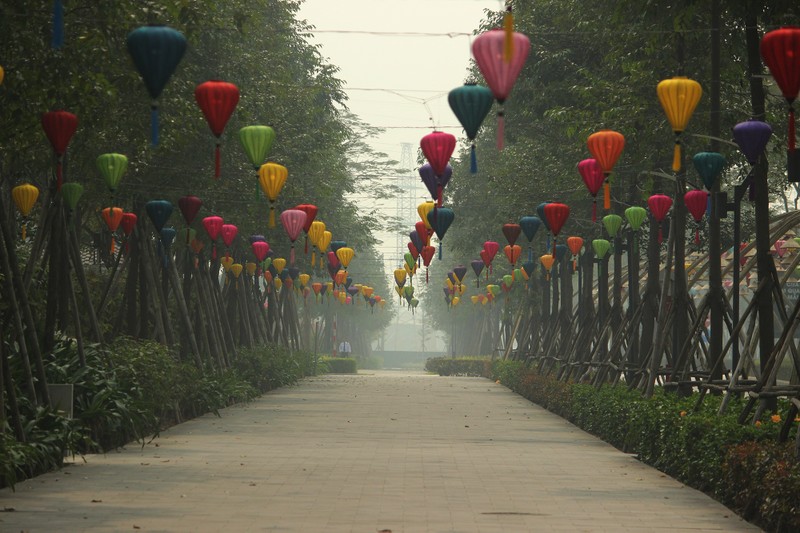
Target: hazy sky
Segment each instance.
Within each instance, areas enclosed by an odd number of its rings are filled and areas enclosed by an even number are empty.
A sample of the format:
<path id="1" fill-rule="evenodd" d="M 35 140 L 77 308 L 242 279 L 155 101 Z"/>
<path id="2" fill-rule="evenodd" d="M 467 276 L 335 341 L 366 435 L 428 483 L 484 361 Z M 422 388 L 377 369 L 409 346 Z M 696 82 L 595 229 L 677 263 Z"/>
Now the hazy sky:
<path id="1" fill-rule="evenodd" d="M 371 143 L 373 147 L 399 161 L 402 142 L 412 143 L 415 150 L 421 137 L 431 131 L 433 126 L 459 136 L 462 130 L 447 104 L 447 92 L 463 83 L 471 55 L 471 34 L 479 25 L 486 9 L 499 10 L 504 2 L 496 0 L 305 0 L 299 16 L 317 28 L 313 42 L 321 44 L 323 56 L 341 69 L 339 75 L 346 83 L 350 109 L 367 123 L 388 128 L 386 133 Z M 438 36 L 382 34 L 389 33 L 434 33 Z M 377 32 L 381 35 L 343 32 Z M 361 89 L 383 89 L 387 91 L 366 91 Z"/>

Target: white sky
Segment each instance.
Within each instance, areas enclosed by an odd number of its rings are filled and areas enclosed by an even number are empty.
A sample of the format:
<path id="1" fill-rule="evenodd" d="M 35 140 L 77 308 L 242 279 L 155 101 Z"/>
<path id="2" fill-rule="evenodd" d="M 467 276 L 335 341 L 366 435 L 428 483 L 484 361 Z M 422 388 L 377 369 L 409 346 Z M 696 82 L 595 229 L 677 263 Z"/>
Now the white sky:
<path id="1" fill-rule="evenodd" d="M 371 144 L 374 149 L 387 153 L 393 159 L 400 160 L 401 142 L 412 143 L 415 150 L 421 137 L 431 131 L 433 126 L 459 136 L 462 130 L 447 103 L 447 92 L 463 83 L 470 58 L 471 37 L 460 35 L 449 37 L 445 34 L 472 34 L 483 18 L 485 9 L 501 9 L 504 2 L 497 0 L 305 0 L 299 16 L 317 28 L 313 41 L 322 45 L 321 53 L 332 64 L 340 67 L 339 78 L 345 81 L 351 111 L 371 125 L 392 128 Z M 442 34 L 441 36 L 373 35 L 358 33 L 328 33 L 329 31 L 356 32 L 417 32 Z M 357 90 L 365 88 L 389 89 L 397 93 Z M 433 124 L 422 101 L 427 99 Z"/>
<path id="2" fill-rule="evenodd" d="M 311 44 L 322 44 L 321 54 L 331 64 L 339 67 L 338 77 L 344 81 L 350 110 L 366 123 L 387 130 L 369 143 L 374 150 L 385 153 L 392 159 L 401 160 L 401 143 L 411 143 L 414 158 L 421 138 L 435 128 L 462 137 L 462 129 L 447 103 L 447 92 L 463 84 L 471 58 L 472 33 L 484 18 L 486 9 L 501 10 L 504 4 L 503 0 L 305 0 L 298 18 L 303 19 L 316 28 Z M 380 233 L 375 236 L 384 242 L 377 248 L 384 254 L 387 277 L 402 261 L 394 234 Z M 354 200 L 373 209 L 377 206 L 391 216 L 397 214 L 396 201 L 376 203 L 363 193 Z M 440 284 L 431 264 L 432 285 L 437 291 Z M 419 203 L 427 199 L 427 191 L 419 184 Z M 398 340 L 386 338 L 386 349 L 392 349 Z M 402 35 L 397 33 L 434 33 L 438 36 Z M 415 209 L 411 219 L 418 220 Z M 407 231 L 414 230 L 412 221 Z M 381 35 L 361 33 L 376 32 Z M 420 182 L 416 175 L 414 183 Z"/>

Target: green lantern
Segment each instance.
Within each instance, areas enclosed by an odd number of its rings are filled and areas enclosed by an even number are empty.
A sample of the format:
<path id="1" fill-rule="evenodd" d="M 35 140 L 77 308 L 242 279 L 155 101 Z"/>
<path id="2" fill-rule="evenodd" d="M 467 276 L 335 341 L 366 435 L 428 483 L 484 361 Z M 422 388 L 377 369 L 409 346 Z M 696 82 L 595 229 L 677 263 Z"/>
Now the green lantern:
<path id="1" fill-rule="evenodd" d="M 275 133 L 272 127 L 260 125 L 242 127 L 239 131 L 239 138 L 249 160 L 255 169 L 259 169 L 266 159 L 275 138 Z"/>
<path id="2" fill-rule="evenodd" d="M 507 274 L 503 276 L 503 283 L 507 286 L 505 287 L 511 288 L 513 285 L 513 276 L 509 274 Z"/>
<path id="3" fill-rule="evenodd" d="M 630 226 L 634 231 L 638 231 L 643 223 L 647 216 L 647 212 L 645 208 L 638 206 L 633 206 L 625 209 L 625 216 Z"/>
<path id="4" fill-rule="evenodd" d="M 610 214 L 603 217 L 602 221 L 605 228 L 608 234 L 612 239 L 615 238 L 622 224 L 622 218 L 618 215 L 614 214 Z"/>
<path id="5" fill-rule="evenodd" d="M 604 239 L 594 239 L 592 242 L 592 246 L 596 256 L 600 259 L 603 259 L 607 254 L 609 250 L 611 245 L 609 241 Z"/>
<path id="6" fill-rule="evenodd" d="M 84 187 L 80 184 L 75 182 L 69 182 L 63 184 L 60 191 L 66 205 L 70 211 L 74 211 L 84 191 Z"/>
<path id="7" fill-rule="evenodd" d="M 97 166 L 104 179 L 109 190 L 114 194 L 128 166 L 128 158 L 124 155 L 116 153 L 107 153 L 99 156 L 96 161 Z"/>

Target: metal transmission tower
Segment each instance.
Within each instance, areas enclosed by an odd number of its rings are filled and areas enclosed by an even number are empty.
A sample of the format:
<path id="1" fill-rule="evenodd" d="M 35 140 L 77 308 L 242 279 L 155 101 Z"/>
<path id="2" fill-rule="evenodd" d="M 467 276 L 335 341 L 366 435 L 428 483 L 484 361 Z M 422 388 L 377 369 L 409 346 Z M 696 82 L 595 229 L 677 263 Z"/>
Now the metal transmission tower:
<path id="1" fill-rule="evenodd" d="M 398 194 L 396 201 L 397 218 L 404 227 L 411 231 L 416 221 L 415 216 L 417 199 L 416 195 L 417 187 L 414 172 L 414 159 L 412 153 L 412 143 L 401 143 L 401 149 L 400 168 L 402 172 L 398 177 L 398 181 L 397 185 L 401 190 Z M 396 251 L 397 257 L 396 262 L 401 260 L 407 249 L 406 245 L 407 237 L 407 233 L 398 232 L 396 236 Z"/>

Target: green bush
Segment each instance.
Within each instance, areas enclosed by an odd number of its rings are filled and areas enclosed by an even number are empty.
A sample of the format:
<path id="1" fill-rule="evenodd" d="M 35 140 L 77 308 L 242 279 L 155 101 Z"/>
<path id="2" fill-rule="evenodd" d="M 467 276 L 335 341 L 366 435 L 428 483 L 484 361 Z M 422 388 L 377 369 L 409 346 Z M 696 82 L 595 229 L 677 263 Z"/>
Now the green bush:
<path id="1" fill-rule="evenodd" d="M 355 358 L 328 357 L 324 357 L 320 360 L 326 365 L 328 373 L 345 374 L 353 374 L 357 373 L 357 364 Z"/>
<path id="2" fill-rule="evenodd" d="M 778 414 L 753 424 L 739 425 L 737 418 L 742 406 L 740 400 L 733 400 L 727 415 L 718 415 L 721 397 L 708 395 L 699 410 L 693 411 L 698 396 L 683 398 L 660 390 L 650 400 L 624 387 L 596 387 L 559 381 L 552 377 L 539 374 L 516 362 L 495 360 L 485 377 L 496 380 L 520 394 L 568 419 L 580 427 L 625 451 L 636 453 L 641 460 L 696 488 L 713 495 L 745 516 L 771 531 L 800 531 L 800 504 L 795 497 L 800 491 L 800 464 L 789 446 L 775 443 L 782 423 Z"/>
<path id="3" fill-rule="evenodd" d="M 457 358 L 443 357 L 428 358 L 425 365 L 425 370 L 432 373 L 436 373 L 442 376 L 487 376 L 487 367 L 490 363 L 489 359 L 485 357 L 459 357 Z"/>

